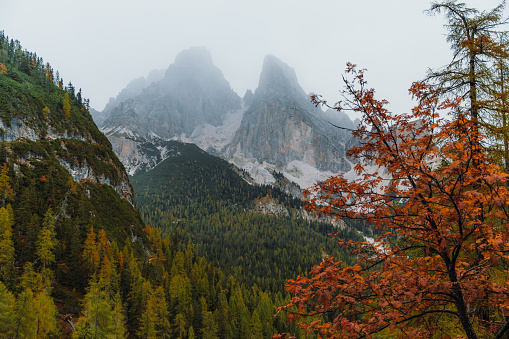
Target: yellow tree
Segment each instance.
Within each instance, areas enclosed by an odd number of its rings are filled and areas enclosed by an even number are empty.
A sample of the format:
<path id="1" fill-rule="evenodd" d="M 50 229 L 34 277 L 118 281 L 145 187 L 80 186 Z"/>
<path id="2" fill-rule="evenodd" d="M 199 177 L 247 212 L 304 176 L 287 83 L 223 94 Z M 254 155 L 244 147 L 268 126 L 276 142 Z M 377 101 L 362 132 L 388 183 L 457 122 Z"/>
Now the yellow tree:
<path id="1" fill-rule="evenodd" d="M 48 338 L 50 333 L 56 331 L 57 327 L 56 317 L 57 315 L 57 311 L 56 307 L 52 298 L 49 294 L 48 289 L 44 289 L 38 293 L 34 299 L 34 308 L 36 319 L 36 334 L 37 338 Z"/>
<path id="2" fill-rule="evenodd" d="M 2 207 L 5 207 L 5 204 L 6 200 L 11 200 L 14 198 L 14 194 L 10 184 L 10 179 L 8 175 L 9 170 L 6 163 L 4 163 L 1 169 L 0 176 L 0 194 L 2 201 Z"/>
<path id="3" fill-rule="evenodd" d="M 85 241 L 83 253 L 83 259 L 87 268 L 92 274 L 96 272 L 99 267 L 100 260 L 98 250 L 98 246 L 96 242 L 96 235 L 92 225 Z"/>
<path id="4" fill-rule="evenodd" d="M 48 106 L 45 106 L 42 110 L 43 116 L 45 120 L 48 120 L 49 119 L 50 109 L 49 110 Z"/>
<path id="5" fill-rule="evenodd" d="M 443 97 L 461 97 L 466 105 L 465 109 L 474 128 L 473 137 L 477 137 L 476 129 L 480 128 L 489 134 L 492 129 L 490 118 L 496 118 L 493 91 L 493 82 L 496 77 L 496 65 L 509 56 L 507 42 L 501 38 L 505 33 L 497 29 L 508 22 L 503 17 L 505 2 L 487 12 L 481 12 L 455 0 L 448 0 L 440 2 L 434 2 L 428 12 L 430 14 L 444 13 L 448 22 L 446 26 L 448 32 L 447 39 L 453 52 L 453 59 L 449 64 L 438 70 L 430 70 L 425 81 L 434 87 L 436 95 Z M 473 140 L 478 145 L 480 140 Z"/>
<path id="6" fill-rule="evenodd" d="M 9 279 L 14 271 L 14 246 L 12 238 L 12 227 L 14 223 L 14 216 L 13 211 L 10 205 L 0 208 L 0 268 L 1 276 L 5 281 Z"/>
<path id="7" fill-rule="evenodd" d="M 5 338 L 10 338 L 14 337 L 15 319 L 15 298 L 2 282 L 0 282 L 0 337 Z"/>
<path id="8" fill-rule="evenodd" d="M 55 261 L 55 257 L 53 251 L 55 244 L 54 218 L 52 210 L 48 209 L 44 217 L 42 230 L 39 232 L 36 250 L 36 254 L 43 267 L 43 276 L 44 276 L 47 265 Z"/>

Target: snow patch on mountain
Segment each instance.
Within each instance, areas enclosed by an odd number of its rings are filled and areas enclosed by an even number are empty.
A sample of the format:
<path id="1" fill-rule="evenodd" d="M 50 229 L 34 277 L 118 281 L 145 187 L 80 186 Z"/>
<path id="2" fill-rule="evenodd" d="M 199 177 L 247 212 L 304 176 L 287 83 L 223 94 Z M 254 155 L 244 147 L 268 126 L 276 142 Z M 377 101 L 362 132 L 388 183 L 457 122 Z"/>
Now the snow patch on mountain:
<path id="1" fill-rule="evenodd" d="M 213 126 L 207 123 L 196 127 L 195 129 L 189 138 L 190 141 L 194 143 L 202 149 L 207 150 L 211 147 L 218 151 L 222 151 L 227 144 L 231 141 L 236 132 L 239 128 L 246 109 L 246 108 L 243 104 L 241 109 L 228 112 L 225 116 L 221 125 L 217 126 Z"/>

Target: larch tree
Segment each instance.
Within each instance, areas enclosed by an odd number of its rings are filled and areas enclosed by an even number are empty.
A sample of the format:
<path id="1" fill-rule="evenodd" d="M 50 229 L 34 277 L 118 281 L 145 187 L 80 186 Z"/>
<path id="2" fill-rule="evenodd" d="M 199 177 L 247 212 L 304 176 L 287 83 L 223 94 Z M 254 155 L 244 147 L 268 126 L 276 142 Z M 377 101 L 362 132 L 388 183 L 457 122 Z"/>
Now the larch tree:
<path id="1" fill-rule="evenodd" d="M 504 18 L 505 1 L 490 11 L 481 12 L 455 0 L 448 0 L 441 2 L 434 2 L 428 11 L 429 15 L 443 13 L 447 20 L 446 27 L 448 31 L 447 39 L 453 53 L 453 58 L 449 64 L 439 69 L 429 71 L 425 81 L 435 88 L 434 94 L 443 97 L 462 97 L 468 119 L 472 122 L 474 129 L 480 128 L 490 136 L 497 138 L 500 134 L 494 133 L 494 127 L 498 122 L 500 105 L 496 103 L 496 97 L 492 94 L 495 88 L 493 84 L 500 75 L 497 70 L 497 65 L 509 56 L 509 48 L 507 40 L 503 39 L 505 32 L 500 30 L 501 26 L 507 23 L 508 19 Z M 507 90 L 502 86 L 496 89 Z"/>
<path id="2" fill-rule="evenodd" d="M 14 334 L 13 338 L 36 338 L 37 334 L 37 325 L 36 306 L 34 302 L 34 298 L 32 290 L 30 288 L 26 288 L 23 292 L 19 294 L 16 301 L 15 314 L 15 323 Z"/>
<path id="3" fill-rule="evenodd" d="M 52 298 L 49 294 L 48 289 L 44 289 L 36 295 L 34 299 L 34 307 L 36 319 L 36 334 L 37 338 L 48 338 L 51 333 L 57 331 L 57 324 L 56 317 L 58 313 L 56 307 Z"/>
<path id="4" fill-rule="evenodd" d="M 0 337 L 6 338 L 10 338 L 14 337 L 15 319 L 15 297 L 7 288 L 1 281 L 0 284 Z"/>
<path id="5" fill-rule="evenodd" d="M 336 109 L 349 109 L 362 114 L 362 125 L 353 133 L 359 141 L 358 146 L 351 149 L 348 154 L 360 160 L 354 167 L 358 179 L 353 182 L 340 175 L 324 180 L 308 192 L 308 209 L 340 218 L 353 218 L 374 224 L 381 234 L 375 241 L 343 241 L 340 232 L 336 237 L 338 244 L 347 248 L 358 257 L 355 264 L 349 265 L 328 256 L 307 275 L 287 282 L 286 287 L 293 296 L 290 303 L 280 308 L 279 312 L 287 310 L 290 320 L 299 321 L 300 327 L 316 332 L 323 338 L 359 338 L 389 335 L 396 338 L 504 338 L 509 332 L 509 286 L 507 265 L 509 261 L 509 204 L 508 175 L 490 161 L 487 153 L 475 143 L 483 140 L 469 110 L 463 108 L 461 98 L 442 99 L 429 85 L 415 83 L 410 90 L 419 103 L 410 114 L 394 115 L 385 108 L 387 101 L 375 99 L 374 90 L 367 87 L 363 72 L 349 63 L 345 79 L 344 99 Z M 315 104 L 324 103 L 315 95 Z M 484 315 L 479 309 L 490 310 Z M 306 321 L 318 316 L 318 320 Z"/>
<path id="6" fill-rule="evenodd" d="M 12 209 L 10 205 L 0 208 L 0 277 L 4 282 L 9 281 L 14 275 L 14 265 L 15 257 L 14 244 L 12 238 L 12 227 L 14 223 L 14 214 Z"/>
<path id="7" fill-rule="evenodd" d="M 37 257 L 42 265 L 43 279 L 46 273 L 47 266 L 55 261 L 55 256 L 53 252 L 56 244 L 56 237 L 54 228 L 55 228 L 54 222 L 55 222 L 52 210 L 48 209 L 44 216 L 42 228 L 38 236 L 36 250 Z"/>
<path id="8" fill-rule="evenodd" d="M 2 207 L 5 207 L 5 204 L 7 200 L 12 200 L 14 197 L 14 193 L 11 187 L 10 182 L 10 177 L 8 176 L 8 172 L 9 170 L 6 163 L 5 162 L 2 166 L 0 173 L 0 194 L 2 201 Z"/>
<path id="9" fill-rule="evenodd" d="M 493 154 L 493 159 L 504 168 L 506 173 L 509 173 L 509 83 L 509 66 L 507 62 L 507 58 L 501 58 L 492 66 L 493 74 L 491 90 L 490 94 L 493 99 L 490 104 L 490 114 L 486 128 L 490 138 L 490 150 Z M 501 39 L 506 39 L 506 36 Z"/>

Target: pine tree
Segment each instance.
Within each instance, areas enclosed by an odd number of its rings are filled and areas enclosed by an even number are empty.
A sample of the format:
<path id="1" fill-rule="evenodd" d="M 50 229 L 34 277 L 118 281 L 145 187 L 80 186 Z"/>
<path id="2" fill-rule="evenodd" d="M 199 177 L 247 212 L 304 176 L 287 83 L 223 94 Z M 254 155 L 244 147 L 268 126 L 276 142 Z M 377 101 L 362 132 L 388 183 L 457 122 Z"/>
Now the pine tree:
<path id="1" fill-rule="evenodd" d="M 51 209 L 48 209 L 44 217 L 43 222 L 42 229 L 39 234 L 37 243 L 36 254 L 38 258 L 42 265 L 43 275 L 45 274 L 46 266 L 54 262 L 55 260 L 55 256 L 53 252 L 55 245 L 54 217 Z"/>
<path id="2" fill-rule="evenodd" d="M 73 334 L 73 338 L 118 338 L 126 333 L 123 324 L 123 316 L 122 309 L 118 295 L 116 295 L 113 301 L 109 293 L 102 289 L 99 282 L 96 277 L 93 277 L 83 302 L 84 308 L 83 312 L 76 325 L 76 330 Z"/>
<path id="3" fill-rule="evenodd" d="M 150 282 L 146 281 L 143 285 L 143 289 L 146 293 L 145 310 L 142 314 L 141 324 L 140 325 L 139 336 L 143 338 L 170 338 L 172 333 L 170 324 L 168 319 L 169 315 L 167 304 L 164 291 L 162 287 L 156 287 L 155 289 L 151 287 Z"/>
<path id="4" fill-rule="evenodd" d="M 49 119 L 50 109 L 49 110 L 48 106 L 45 106 L 42 110 L 43 115 L 44 119 L 44 120 L 48 120 Z"/>
<path id="5" fill-rule="evenodd" d="M 99 267 L 99 259 L 98 247 L 96 241 L 96 235 L 92 225 L 88 234 L 84 244 L 83 258 L 85 265 L 92 274 L 96 272 Z"/>

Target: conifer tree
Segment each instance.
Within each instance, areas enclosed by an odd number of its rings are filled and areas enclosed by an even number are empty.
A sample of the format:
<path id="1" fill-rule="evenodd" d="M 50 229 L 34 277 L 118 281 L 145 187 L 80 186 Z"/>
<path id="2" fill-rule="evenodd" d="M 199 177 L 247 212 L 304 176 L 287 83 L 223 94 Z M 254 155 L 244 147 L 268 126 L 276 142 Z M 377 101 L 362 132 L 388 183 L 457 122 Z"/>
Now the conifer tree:
<path id="1" fill-rule="evenodd" d="M 48 209 L 44 216 L 43 222 L 42 229 L 39 234 L 37 243 L 36 254 L 38 258 L 42 265 L 43 277 L 45 274 L 46 266 L 54 262 L 55 260 L 55 256 L 53 252 L 55 245 L 54 217 L 51 209 Z"/>
<path id="2" fill-rule="evenodd" d="M 71 108 L 70 105 L 69 97 L 69 93 L 67 92 L 65 92 L 64 97 L 63 106 L 63 110 L 66 118 L 67 118 L 68 121 L 70 117 Z"/>
<path id="3" fill-rule="evenodd" d="M 14 221 L 13 211 L 10 205 L 0 208 L 0 269 L 1 277 L 3 281 L 8 281 L 13 277 L 14 263 L 14 246 L 12 238 L 12 228 Z"/>
<path id="4" fill-rule="evenodd" d="M 43 116 L 45 120 L 48 120 L 49 119 L 50 109 L 49 110 L 48 106 L 45 106 L 42 110 Z"/>
<path id="5" fill-rule="evenodd" d="M 9 170 L 6 163 L 2 166 L 0 174 L 0 194 L 2 201 L 2 207 L 5 207 L 6 200 L 12 200 L 14 196 L 14 194 L 10 184 L 10 179 L 8 175 Z"/>
<path id="6" fill-rule="evenodd" d="M 16 305 L 14 296 L 1 281 L 0 284 L 0 338 L 14 338 L 15 318 L 15 309 Z"/>
<path id="7" fill-rule="evenodd" d="M 84 244 L 83 257 L 85 264 L 88 269 L 92 274 L 96 272 L 99 267 L 99 258 L 98 247 L 96 241 L 96 235 L 92 225 L 88 234 Z"/>
<path id="8" fill-rule="evenodd" d="M 466 7 L 465 3 L 459 3 L 455 0 L 446 0 L 442 2 L 434 2 L 428 12 L 432 14 L 443 12 L 448 20 L 447 28 L 449 32 L 447 36 L 448 41 L 454 54 L 453 60 L 446 66 L 438 70 L 430 70 L 425 82 L 433 85 L 437 95 L 464 97 L 469 118 L 473 125 L 473 143 L 479 145 L 477 134 L 482 129 L 489 133 L 491 129 L 490 116 L 495 117 L 496 113 L 492 95 L 494 78 L 495 65 L 501 60 L 508 57 L 509 47 L 501 37 L 504 33 L 496 29 L 508 22 L 503 17 L 505 2 L 488 12 L 480 12 L 475 9 Z"/>
<path id="9" fill-rule="evenodd" d="M 20 280 L 20 286 L 24 289 L 30 288 L 34 292 L 39 292 L 49 285 L 43 278 L 42 274 L 37 272 L 34 268 L 34 264 L 28 261 L 24 266 L 23 273 Z"/>
<path id="10" fill-rule="evenodd" d="M 76 330 L 73 334 L 73 338 L 118 338 L 126 332 L 123 324 L 123 315 L 121 305 L 117 295 L 113 302 L 109 293 L 101 288 L 101 282 L 94 276 L 91 280 L 90 285 L 83 301 L 84 309 L 76 325 Z"/>
<path id="11" fill-rule="evenodd" d="M 17 298 L 16 305 L 15 325 L 14 334 L 14 338 L 35 338 L 37 333 L 37 319 L 33 293 L 30 288 L 26 288 Z"/>
<path id="12" fill-rule="evenodd" d="M 37 338 L 47 338 L 50 333 L 56 331 L 57 327 L 56 319 L 57 311 L 56 307 L 52 298 L 48 293 L 48 289 L 46 288 L 39 292 L 36 296 L 34 302 L 35 308 L 37 331 L 36 329 Z"/>

